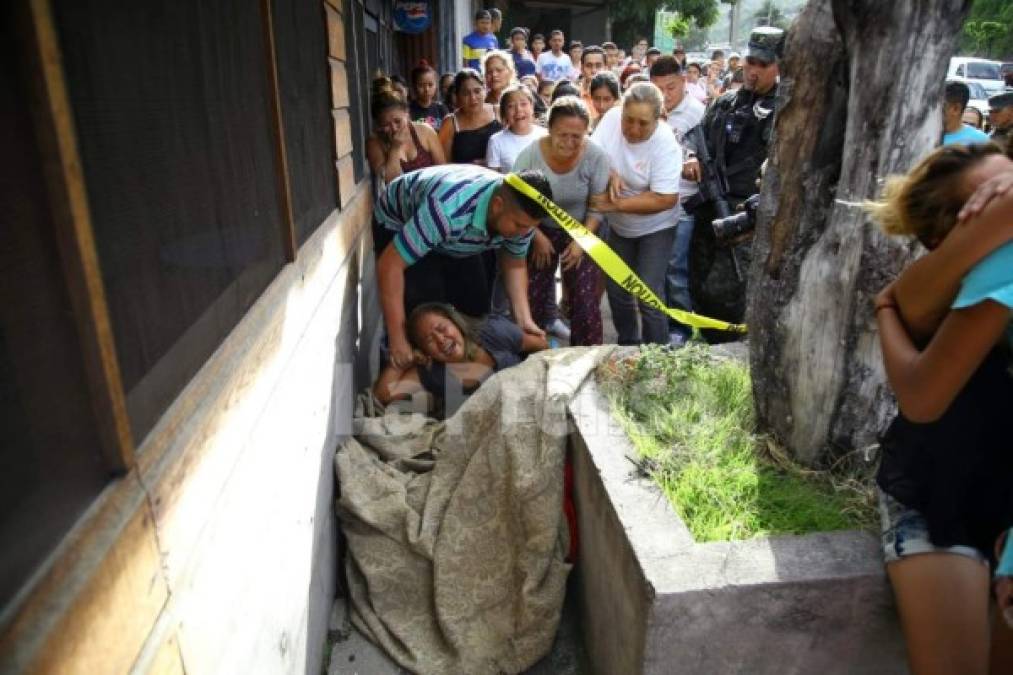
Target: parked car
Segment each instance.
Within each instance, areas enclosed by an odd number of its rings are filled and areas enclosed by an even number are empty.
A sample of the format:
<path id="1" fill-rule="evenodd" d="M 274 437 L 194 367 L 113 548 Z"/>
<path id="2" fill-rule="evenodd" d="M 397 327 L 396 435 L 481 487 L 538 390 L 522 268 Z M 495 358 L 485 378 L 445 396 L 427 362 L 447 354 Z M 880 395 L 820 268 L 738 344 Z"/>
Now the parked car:
<path id="1" fill-rule="evenodd" d="M 950 59 L 946 78 L 968 82 L 975 82 L 981 85 L 990 96 L 1003 92 L 1005 88 L 1003 77 L 1000 70 L 1001 62 L 971 57 L 954 57 Z"/>

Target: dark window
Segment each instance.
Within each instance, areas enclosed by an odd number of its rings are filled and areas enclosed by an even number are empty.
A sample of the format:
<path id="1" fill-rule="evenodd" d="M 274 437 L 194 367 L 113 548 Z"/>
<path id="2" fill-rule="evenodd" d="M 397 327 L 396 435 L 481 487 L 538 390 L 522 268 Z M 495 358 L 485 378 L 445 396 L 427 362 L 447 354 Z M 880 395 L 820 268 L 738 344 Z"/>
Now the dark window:
<path id="1" fill-rule="evenodd" d="M 322 0 L 274 0 L 272 12 L 274 23 L 280 94 L 293 211 L 297 241 L 303 243 L 337 206 L 333 119 L 331 115 L 326 26 Z"/>
<path id="2" fill-rule="evenodd" d="M 74 112 L 99 255 L 134 436 L 138 443 L 283 266 L 280 214 L 262 16 L 255 0 L 177 0 L 160 3 L 125 3 L 112 0 L 59 0 L 53 3 L 72 108 Z"/>
<path id="3" fill-rule="evenodd" d="M 32 120 L 29 113 L 29 92 L 14 47 L 17 43 L 6 8 L 0 14 L 0 110 L 0 143 L 6 160 L 0 165 L 0 203 L 4 204 L 4 223 L 0 228 L 0 457 L 0 605 L 5 606 L 109 480 L 100 456 L 100 442 L 93 415 L 73 311 L 63 274 Z"/>
<path id="4" fill-rule="evenodd" d="M 357 183 L 367 175 L 368 168 L 364 150 L 366 138 L 369 132 L 370 118 L 368 107 L 369 83 L 370 71 L 362 65 L 366 63 L 366 52 L 364 36 L 363 10 L 356 0 L 345 0 L 346 47 L 348 58 L 346 69 L 349 93 L 349 110 L 353 140 L 353 152 L 354 178 Z"/>

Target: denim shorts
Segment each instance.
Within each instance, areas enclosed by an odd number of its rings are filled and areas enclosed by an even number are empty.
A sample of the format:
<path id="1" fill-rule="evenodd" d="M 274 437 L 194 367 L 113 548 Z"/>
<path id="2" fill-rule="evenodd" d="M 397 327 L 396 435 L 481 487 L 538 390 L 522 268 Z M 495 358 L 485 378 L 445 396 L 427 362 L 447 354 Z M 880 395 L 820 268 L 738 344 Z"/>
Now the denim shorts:
<path id="1" fill-rule="evenodd" d="M 907 507 L 881 490 L 877 490 L 879 497 L 879 508 L 882 527 L 881 538 L 885 562 L 890 563 L 912 555 L 928 553 L 947 553 L 965 556 L 989 566 L 988 559 L 981 551 L 971 546 L 961 545 L 942 547 L 934 545 L 930 540 L 927 522 L 919 511 Z"/>

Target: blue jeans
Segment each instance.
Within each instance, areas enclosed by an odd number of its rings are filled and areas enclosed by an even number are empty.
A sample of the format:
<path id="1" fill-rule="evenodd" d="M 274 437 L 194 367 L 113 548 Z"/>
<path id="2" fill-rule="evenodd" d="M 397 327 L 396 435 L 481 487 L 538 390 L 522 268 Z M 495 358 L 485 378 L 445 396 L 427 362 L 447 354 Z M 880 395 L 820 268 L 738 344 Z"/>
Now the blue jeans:
<path id="1" fill-rule="evenodd" d="M 625 238 L 610 230 L 608 241 L 609 245 L 659 298 L 664 298 L 665 273 L 671 251 L 676 228 L 669 227 L 660 231 L 637 238 Z M 612 280 L 608 278 L 606 288 L 613 321 L 618 334 L 619 345 L 635 345 L 645 343 L 668 344 L 667 316 L 659 311 L 641 304 L 639 306 L 639 327 L 638 322 L 638 301 Z"/>
<path id="2" fill-rule="evenodd" d="M 682 212 L 676 226 L 675 236 L 666 272 L 665 289 L 665 298 L 669 307 L 690 311 L 694 311 L 689 286 L 689 253 L 695 221 L 694 215 Z M 674 321 L 669 320 L 670 330 L 682 333 L 688 337 L 691 331 L 689 327 Z"/>

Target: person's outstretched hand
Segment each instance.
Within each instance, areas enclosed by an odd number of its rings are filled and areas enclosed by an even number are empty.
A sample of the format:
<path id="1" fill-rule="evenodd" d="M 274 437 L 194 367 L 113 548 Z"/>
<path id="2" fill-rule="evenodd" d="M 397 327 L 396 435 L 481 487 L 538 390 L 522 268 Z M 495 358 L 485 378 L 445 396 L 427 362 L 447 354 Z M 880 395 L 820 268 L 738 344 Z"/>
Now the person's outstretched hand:
<path id="1" fill-rule="evenodd" d="M 524 332 L 535 336 L 544 338 L 546 334 L 531 318 L 520 321 L 518 325 Z"/>
<path id="2" fill-rule="evenodd" d="M 391 337 L 389 354 L 391 363 L 397 368 L 402 369 L 406 369 L 415 364 L 415 356 L 411 347 L 407 340 L 404 336 Z"/>

